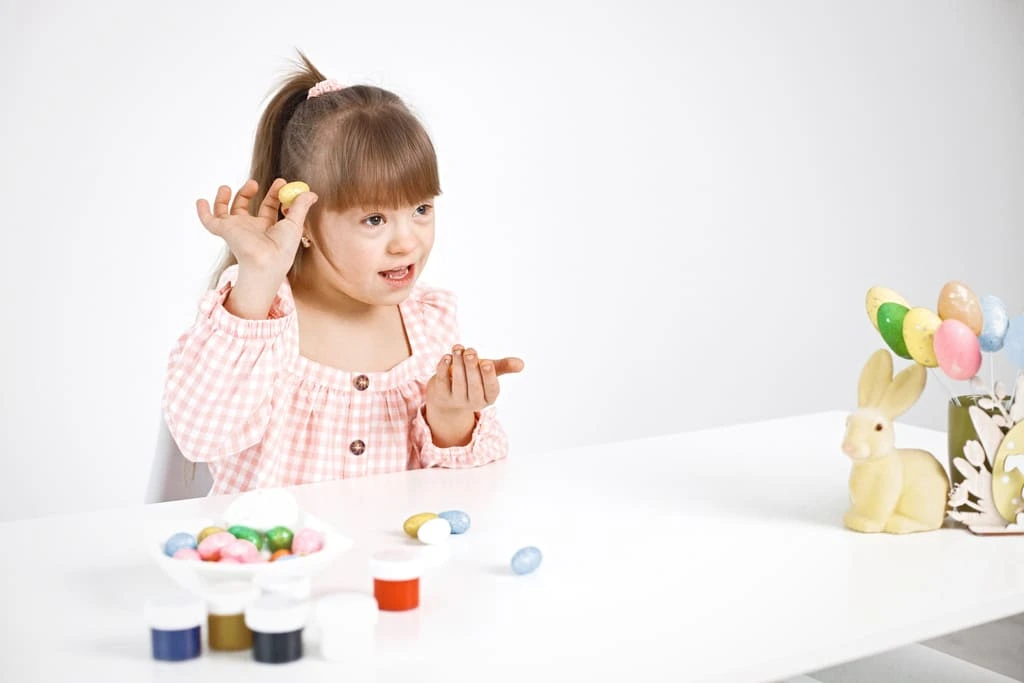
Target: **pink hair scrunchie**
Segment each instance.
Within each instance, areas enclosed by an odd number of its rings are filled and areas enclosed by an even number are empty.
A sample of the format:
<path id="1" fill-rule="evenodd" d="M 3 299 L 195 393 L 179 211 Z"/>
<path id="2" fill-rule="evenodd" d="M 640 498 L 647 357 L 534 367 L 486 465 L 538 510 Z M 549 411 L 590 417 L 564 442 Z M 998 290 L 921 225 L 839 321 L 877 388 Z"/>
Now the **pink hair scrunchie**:
<path id="1" fill-rule="evenodd" d="M 345 87 L 333 79 L 328 79 L 320 82 L 308 90 L 307 99 L 309 99 L 323 94 L 329 92 L 340 90 Z"/>

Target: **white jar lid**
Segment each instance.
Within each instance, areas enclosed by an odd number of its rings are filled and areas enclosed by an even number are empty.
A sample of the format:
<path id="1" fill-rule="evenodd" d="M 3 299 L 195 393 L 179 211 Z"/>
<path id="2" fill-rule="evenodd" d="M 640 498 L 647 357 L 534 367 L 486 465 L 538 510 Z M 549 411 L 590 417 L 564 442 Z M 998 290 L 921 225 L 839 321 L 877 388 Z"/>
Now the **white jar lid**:
<path id="1" fill-rule="evenodd" d="M 380 551 L 371 556 L 369 563 L 371 576 L 375 579 L 390 581 L 405 581 L 419 578 L 423 574 L 424 566 L 422 556 L 411 550 L 395 549 L 391 550 Z"/>
<path id="2" fill-rule="evenodd" d="M 249 629 L 255 632 L 266 633 L 286 633 L 295 631 L 305 628 L 309 608 L 308 603 L 285 595 L 273 594 L 260 597 L 246 606 L 244 620 Z"/>
<path id="3" fill-rule="evenodd" d="M 310 598 L 312 592 L 311 588 L 312 582 L 309 576 L 281 574 L 267 574 L 256 577 L 256 586 L 265 594 L 283 594 L 299 600 L 306 600 Z"/>
<path id="4" fill-rule="evenodd" d="M 253 583 L 245 581 L 227 581 L 212 584 L 205 594 L 208 613 L 212 615 L 225 616 L 243 614 L 246 606 L 260 596 L 260 591 Z"/>
<path id="5" fill-rule="evenodd" d="M 318 625 L 322 628 L 364 628 L 376 624 L 379 618 L 379 610 L 377 600 L 372 595 L 356 592 L 339 592 L 321 597 L 316 604 L 315 614 Z"/>
<path id="6" fill-rule="evenodd" d="M 165 631 L 176 631 L 185 630 L 201 626 L 206 619 L 206 607 L 203 600 L 190 594 L 181 592 L 173 592 L 162 595 L 155 596 L 147 600 L 144 606 L 145 619 L 150 628 Z"/>

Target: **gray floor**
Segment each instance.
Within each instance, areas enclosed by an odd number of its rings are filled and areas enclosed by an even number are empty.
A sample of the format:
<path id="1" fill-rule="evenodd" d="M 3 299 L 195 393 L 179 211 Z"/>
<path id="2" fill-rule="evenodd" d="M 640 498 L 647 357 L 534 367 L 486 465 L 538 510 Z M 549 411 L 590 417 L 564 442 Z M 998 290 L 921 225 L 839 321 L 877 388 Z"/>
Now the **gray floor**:
<path id="1" fill-rule="evenodd" d="M 871 657 L 789 679 L 783 683 L 917 683 L 1008 683 L 1024 681 L 1024 613 L 1012 617 Z"/>

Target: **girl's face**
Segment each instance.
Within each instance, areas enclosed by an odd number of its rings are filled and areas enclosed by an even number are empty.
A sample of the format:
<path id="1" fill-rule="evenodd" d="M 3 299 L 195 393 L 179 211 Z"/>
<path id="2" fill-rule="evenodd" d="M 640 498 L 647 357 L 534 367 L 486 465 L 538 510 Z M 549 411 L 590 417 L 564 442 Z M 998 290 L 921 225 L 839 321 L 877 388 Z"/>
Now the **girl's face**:
<path id="1" fill-rule="evenodd" d="M 373 305 L 396 305 L 407 297 L 426 263 L 434 242 L 434 199 L 430 198 L 418 203 L 393 209 L 351 208 L 343 212 L 325 211 L 321 214 L 320 230 L 312 236 L 314 244 L 304 255 L 321 282 L 354 299 Z"/>

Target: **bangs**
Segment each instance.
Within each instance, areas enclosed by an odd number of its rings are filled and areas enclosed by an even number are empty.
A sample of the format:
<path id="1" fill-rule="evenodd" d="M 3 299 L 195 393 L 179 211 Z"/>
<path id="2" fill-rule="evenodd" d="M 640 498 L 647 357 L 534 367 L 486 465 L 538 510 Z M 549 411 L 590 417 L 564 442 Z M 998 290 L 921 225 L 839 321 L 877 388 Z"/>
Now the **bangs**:
<path id="1" fill-rule="evenodd" d="M 394 209 L 415 204 L 441 194 L 435 149 L 419 122 L 408 112 L 391 106 L 346 112 L 324 131 L 325 144 L 320 147 L 325 151 L 315 192 L 324 200 L 324 208 L 342 211 L 355 207 L 370 209 Z"/>

